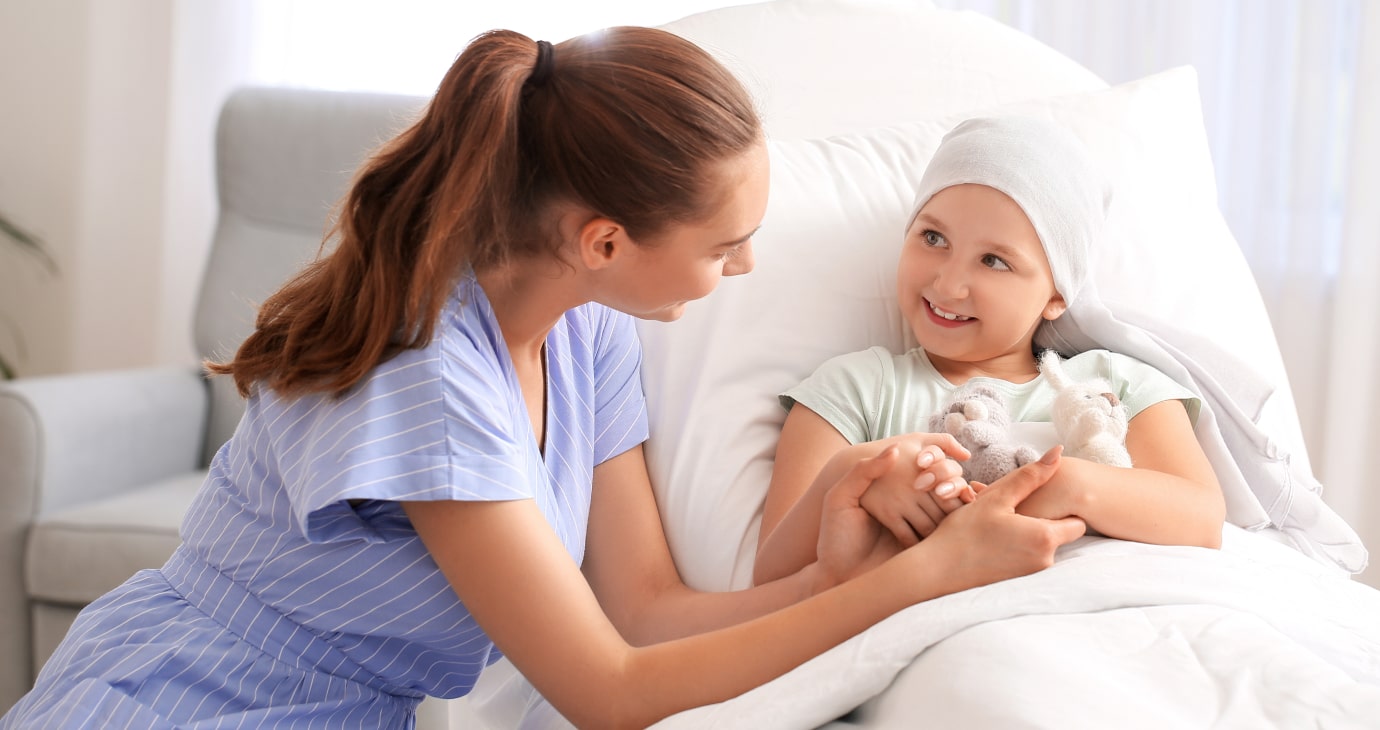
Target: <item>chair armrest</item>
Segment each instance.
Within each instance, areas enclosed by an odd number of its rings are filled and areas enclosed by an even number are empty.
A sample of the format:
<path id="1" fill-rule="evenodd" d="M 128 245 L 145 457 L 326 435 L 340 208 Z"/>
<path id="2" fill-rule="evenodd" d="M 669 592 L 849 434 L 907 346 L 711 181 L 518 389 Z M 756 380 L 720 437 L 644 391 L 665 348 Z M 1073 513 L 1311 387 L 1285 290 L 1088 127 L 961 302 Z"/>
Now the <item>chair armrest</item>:
<path id="1" fill-rule="evenodd" d="M 208 399 L 206 380 L 193 368 L 151 368 L 26 378 L 0 383 L 0 499 L 7 509 L 29 516 L 108 496 L 176 474 L 196 469 L 201 462 L 201 446 L 206 430 Z"/>

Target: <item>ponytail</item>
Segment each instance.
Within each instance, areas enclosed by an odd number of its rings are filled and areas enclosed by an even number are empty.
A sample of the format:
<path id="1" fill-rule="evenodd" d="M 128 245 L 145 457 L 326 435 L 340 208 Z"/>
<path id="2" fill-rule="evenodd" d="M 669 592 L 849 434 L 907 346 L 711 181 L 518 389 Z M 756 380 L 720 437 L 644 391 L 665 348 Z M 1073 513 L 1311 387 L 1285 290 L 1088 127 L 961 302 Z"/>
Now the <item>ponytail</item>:
<path id="1" fill-rule="evenodd" d="M 317 391 L 342 394 L 393 354 L 428 344 L 451 291 L 468 266 L 478 272 L 522 256 L 553 255 L 560 243 L 543 227 L 553 203 L 574 202 L 622 224 L 636 241 L 651 241 L 672 224 L 700 220 L 716 202 L 709 166 L 748 149 L 762 138 L 760 123 L 746 92 L 730 73 L 698 47 L 666 31 L 631 27 L 610 29 L 542 48 L 524 35 L 495 30 L 477 37 L 455 61 L 420 119 L 373 155 L 359 172 L 326 239 L 338 242 L 333 252 L 317 259 L 262 304 L 252 333 L 229 363 L 207 363 L 211 374 L 232 374 L 242 396 L 257 382 L 288 395 Z"/>

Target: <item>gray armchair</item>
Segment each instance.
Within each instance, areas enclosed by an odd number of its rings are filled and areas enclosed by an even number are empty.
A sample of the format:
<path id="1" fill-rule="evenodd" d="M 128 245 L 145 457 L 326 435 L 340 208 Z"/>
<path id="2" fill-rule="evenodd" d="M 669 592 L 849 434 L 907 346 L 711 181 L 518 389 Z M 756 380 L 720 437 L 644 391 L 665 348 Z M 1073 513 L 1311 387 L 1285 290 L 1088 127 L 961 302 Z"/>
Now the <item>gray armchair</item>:
<path id="1" fill-rule="evenodd" d="M 195 366 L 38 377 L 0 383 L 0 556 L 0 712 L 18 701 L 82 607 L 142 569 L 160 566 L 177 545 L 179 521 L 204 476 L 210 456 L 231 436 L 244 407 L 229 379 L 206 380 Z M 252 329 L 255 305 L 317 252 L 328 215 L 367 152 L 414 118 L 425 99 L 387 95 L 253 88 L 233 93 L 222 109 L 216 139 L 216 176 L 220 211 L 193 321 L 196 350 L 203 357 L 227 356 Z"/>

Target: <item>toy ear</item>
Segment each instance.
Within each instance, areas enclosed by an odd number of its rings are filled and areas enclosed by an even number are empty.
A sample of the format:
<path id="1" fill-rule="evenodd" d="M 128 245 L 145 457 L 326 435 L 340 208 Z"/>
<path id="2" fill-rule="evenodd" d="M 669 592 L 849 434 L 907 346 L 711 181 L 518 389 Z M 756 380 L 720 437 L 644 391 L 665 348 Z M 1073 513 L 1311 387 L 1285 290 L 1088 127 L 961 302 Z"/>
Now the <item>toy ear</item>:
<path id="1" fill-rule="evenodd" d="M 1048 349 L 1041 353 L 1039 370 L 1052 382 L 1056 389 L 1063 389 L 1063 384 L 1062 372 L 1059 364 L 1060 360 L 1059 356 L 1055 351 Z"/>

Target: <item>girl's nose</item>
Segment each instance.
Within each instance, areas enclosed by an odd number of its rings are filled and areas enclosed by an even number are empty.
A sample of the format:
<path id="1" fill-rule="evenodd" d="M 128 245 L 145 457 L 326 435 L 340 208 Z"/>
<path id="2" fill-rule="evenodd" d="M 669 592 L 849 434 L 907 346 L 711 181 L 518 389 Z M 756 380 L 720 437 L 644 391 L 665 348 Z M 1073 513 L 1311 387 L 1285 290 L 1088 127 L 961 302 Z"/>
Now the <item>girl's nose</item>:
<path id="1" fill-rule="evenodd" d="M 966 282 L 967 278 L 961 267 L 947 262 L 935 269 L 934 275 L 933 286 L 935 293 L 947 299 L 961 299 L 967 296 L 968 287 Z"/>

